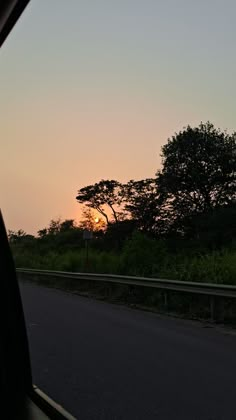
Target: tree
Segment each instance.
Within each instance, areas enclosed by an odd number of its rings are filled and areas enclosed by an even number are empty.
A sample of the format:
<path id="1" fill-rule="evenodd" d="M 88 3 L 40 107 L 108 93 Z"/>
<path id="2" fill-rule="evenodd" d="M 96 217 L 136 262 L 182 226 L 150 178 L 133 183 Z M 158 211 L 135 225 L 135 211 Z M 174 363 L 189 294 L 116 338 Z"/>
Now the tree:
<path id="1" fill-rule="evenodd" d="M 58 219 L 56 220 L 51 220 L 48 227 L 38 231 L 38 245 L 40 248 L 40 252 L 46 252 L 49 250 L 53 250 L 62 251 L 69 248 L 76 248 L 83 243 L 82 235 L 83 237 L 82 229 L 76 226 L 74 219 L 66 219 L 62 221 Z"/>
<path id="2" fill-rule="evenodd" d="M 84 208 L 82 214 L 82 218 L 80 222 L 79 227 L 84 230 L 84 229 L 95 232 L 104 230 L 105 228 L 105 222 L 100 218 L 96 217 L 96 216 L 91 208 Z"/>
<path id="3" fill-rule="evenodd" d="M 84 204 L 88 207 L 94 209 L 98 212 L 105 218 L 107 225 L 113 221 L 118 222 L 120 217 L 120 214 L 116 207 L 121 205 L 122 200 L 121 193 L 121 184 L 114 180 L 102 180 L 98 183 L 93 184 L 80 189 L 76 198 L 79 203 Z M 111 218 L 109 213 L 113 216 Z"/>
<path id="4" fill-rule="evenodd" d="M 35 246 L 36 242 L 35 237 L 32 235 L 28 234 L 24 231 L 21 229 L 17 231 L 13 231 L 9 230 L 8 233 L 8 237 L 10 245 L 14 248 L 14 251 L 16 251 L 16 249 L 29 249 L 33 250 Z"/>
<path id="5" fill-rule="evenodd" d="M 29 236 L 26 232 L 21 229 L 17 230 L 19 231 L 15 231 L 9 230 L 8 233 L 8 238 L 10 243 L 12 243 L 22 241 L 22 239 L 23 239 L 27 236 Z"/>
<path id="6" fill-rule="evenodd" d="M 53 220 L 53 219 L 50 221 L 49 226 L 47 232 L 50 235 L 56 235 L 60 232 L 61 224 L 61 220 L 59 217 L 57 220 Z"/>
<path id="7" fill-rule="evenodd" d="M 236 230 L 236 203 L 235 205 L 231 205 L 219 207 L 208 213 L 198 214 L 194 217 L 193 215 L 189 224 L 186 228 L 186 237 L 189 238 L 194 239 L 193 244 L 195 248 L 200 245 L 203 248 L 218 249 L 228 247 L 235 246 Z"/>
<path id="8" fill-rule="evenodd" d="M 157 179 L 163 207 L 163 212 L 168 215 L 170 226 L 183 231 L 185 222 L 196 214 L 207 213 L 218 207 L 231 205 L 235 202 L 236 198 L 236 132 L 231 135 L 216 128 L 209 121 L 194 128 L 188 127 L 173 136 L 162 149 L 163 168 L 162 171 L 157 173 Z"/>
<path id="9" fill-rule="evenodd" d="M 64 221 L 60 223 L 60 232 L 64 232 L 69 231 L 76 228 L 75 220 L 73 219 L 68 219 L 64 220 Z"/>
<path id="10" fill-rule="evenodd" d="M 46 228 L 42 228 L 44 229 L 40 229 L 37 233 L 39 238 L 41 239 L 46 237 L 48 233 L 48 229 Z"/>
<path id="11" fill-rule="evenodd" d="M 158 216 L 158 204 L 157 200 L 158 196 L 156 179 L 150 178 L 145 179 L 137 181 L 131 180 L 123 186 L 123 199 L 125 203 L 124 207 L 126 211 L 128 211 L 131 217 L 136 224 L 137 228 L 147 232 L 151 232 L 155 229 L 156 220 Z"/>

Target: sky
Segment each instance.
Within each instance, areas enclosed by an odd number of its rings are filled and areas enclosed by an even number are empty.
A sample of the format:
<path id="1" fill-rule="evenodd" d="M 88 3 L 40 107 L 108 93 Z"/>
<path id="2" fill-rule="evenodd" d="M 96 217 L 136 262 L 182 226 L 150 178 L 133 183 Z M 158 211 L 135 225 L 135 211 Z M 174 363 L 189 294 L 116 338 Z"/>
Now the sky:
<path id="1" fill-rule="evenodd" d="M 161 146 L 176 132 L 189 124 L 195 126 L 201 122 L 209 120 L 222 129 L 235 130 L 236 86 L 235 24 L 236 0 L 42 0 L 32 0 L 0 51 L 0 135 L 1 148 L 0 159 L 0 205 L 8 229 L 16 230 L 21 229 L 33 234 L 48 225 L 50 220 L 60 217 L 64 219 L 73 218 L 78 222 L 81 216 L 81 208 L 75 199 L 78 189 L 104 179 L 113 179 L 123 182 L 133 179 L 142 179 L 155 176 L 156 171 L 161 168 Z"/>

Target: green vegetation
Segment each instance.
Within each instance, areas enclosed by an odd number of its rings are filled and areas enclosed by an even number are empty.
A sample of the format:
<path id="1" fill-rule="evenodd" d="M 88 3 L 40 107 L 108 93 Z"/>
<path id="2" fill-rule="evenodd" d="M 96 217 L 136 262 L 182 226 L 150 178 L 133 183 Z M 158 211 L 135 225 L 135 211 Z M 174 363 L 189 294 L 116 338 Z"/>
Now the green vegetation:
<path id="1" fill-rule="evenodd" d="M 162 149 L 162 168 L 155 177 L 137 181 L 131 180 L 125 184 L 112 180 L 104 180 L 80 189 L 76 198 L 81 205 L 85 206 L 83 217 L 78 227 L 73 220 L 52 220 L 48 227 L 40 230 L 37 238 L 22 231 L 8 233 L 17 268 L 22 267 L 82 272 L 107 273 L 177 279 L 188 281 L 211 282 L 236 284 L 236 133 L 230 135 L 217 129 L 209 122 L 194 128 L 188 127 L 172 137 Z M 86 229 L 93 232 L 93 239 L 89 241 L 87 252 L 83 235 Z"/>
<path id="2" fill-rule="evenodd" d="M 128 240 L 120 252 L 110 252 L 97 249 L 96 239 L 92 240 L 88 252 L 88 262 L 84 243 L 77 249 L 66 250 L 64 247 L 58 250 L 56 245 L 48 244 L 48 248 L 42 243 L 40 239 L 34 239 L 29 246 L 25 246 L 26 237 L 20 246 L 18 242 L 12 245 L 15 261 L 17 267 L 45 269 L 64 271 L 120 274 L 136 276 L 157 277 L 161 278 L 178 279 L 185 281 L 211 282 L 215 283 L 236 284 L 236 250 L 221 250 L 210 252 L 206 252 L 195 254 L 182 251 L 173 253 L 165 247 L 165 243 L 146 237 L 142 233 L 138 233 Z"/>

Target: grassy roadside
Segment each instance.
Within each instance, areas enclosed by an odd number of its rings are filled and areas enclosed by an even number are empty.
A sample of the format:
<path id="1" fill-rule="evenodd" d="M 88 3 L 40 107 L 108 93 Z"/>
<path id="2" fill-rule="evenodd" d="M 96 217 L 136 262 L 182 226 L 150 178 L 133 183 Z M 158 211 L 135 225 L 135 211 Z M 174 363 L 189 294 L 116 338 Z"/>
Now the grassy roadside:
<path id="1" fill-rule="evenodd" d="M 84 250 L 69 250 L 62 253 L 53 251 L 41 255 L 36 253 L 18 252 L 14 252 L 15 263 L 17 267 L 33 268 L 63 271 L 78 272 L 86 272 L 116 274 L 176 279 L 186 281 L 191 281 L 230 284 L 236 284 L 236 252 L 228 250 L 190 256 L 181 253 L 172 255 L 156 250 L 147 251 L 147 255 L 140 255 L 134 250 L 125 251 L 119 254 L 109 252 L 99 251 L 91 249 L 89 254 L 89 258 L 87 263 Z"/>
<path id="2" fill-rule="evenodd" d="M 119 252 L 98 249 L 91 244 L 87 261 L 85 247 L 70 248 L 66 247 L 60 248 L 57 244 L 46 247 L 41 247 L 36 243 L 35 247 L 12 247 L 16 266 L 19 267 L 74 272 L 87 272 L 105 274 L 114 274 L 174 279 L 185 281 L 230 284 L 236 284 L 236 252 L 234 248 L 215 251 L 191 249 L 168 249 L 166 243 L 148 238 L 143 235 L 138 234 L 126 243 Z M 45 285 L 76 293 L 120 303 L 151 308 L 156 311 L 166 313 L 175 313 L 188 318 L 210 319 L 210 302 L 208 297 L 200 297 L 174 293 L 164 294 L 160 291 L 149 290 L 139 287 L 110 285 L 103 283 L 81 281 L 77 282 L 70 280 L 56 278 L 48 280 Z M 223 311 L 225 315 L 225 320 L 234 320 L 235 316 L 234 301 L 224 301 Z M 34 278 L 34 281 L 43 284 L 42 279 Z"/>

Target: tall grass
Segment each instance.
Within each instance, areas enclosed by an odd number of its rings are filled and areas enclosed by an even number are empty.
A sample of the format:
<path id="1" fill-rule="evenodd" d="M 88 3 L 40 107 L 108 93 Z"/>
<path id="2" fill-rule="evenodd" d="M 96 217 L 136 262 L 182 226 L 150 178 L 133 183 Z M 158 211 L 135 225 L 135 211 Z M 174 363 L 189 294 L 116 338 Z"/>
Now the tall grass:
<path id="1" fill-rule="evenodd" d="M 171 253 L 165 248 L 165 243 L 147 238 L 139 233 L 127 242 L 120 253 L 101 251 L 91 248 L 89 252 L 87 261 L 85 249 L 71 250 L 69 249 L 60 253 L 55 250 L 45 252 L 42 254 L 36 249 L 26 249 L 14 247 L 13 251 L 16 267 L 22 267 L 79 272 L 87 272 L 117 274 L 177 279 L 185 281 L 191 281 L 217 283 L 232 284 L 236 284 L 236 250 L 229 250 L 193 255 L 186 255 L 183 251 Z"/>

